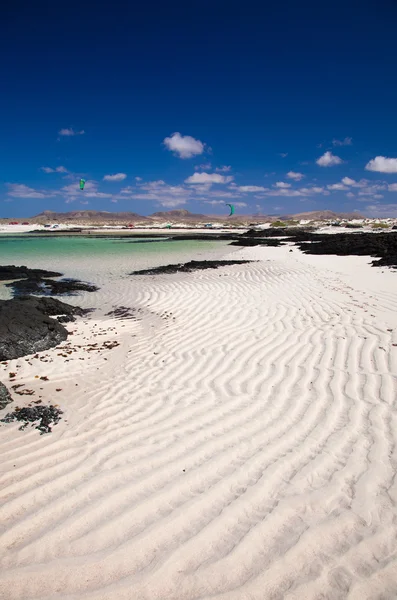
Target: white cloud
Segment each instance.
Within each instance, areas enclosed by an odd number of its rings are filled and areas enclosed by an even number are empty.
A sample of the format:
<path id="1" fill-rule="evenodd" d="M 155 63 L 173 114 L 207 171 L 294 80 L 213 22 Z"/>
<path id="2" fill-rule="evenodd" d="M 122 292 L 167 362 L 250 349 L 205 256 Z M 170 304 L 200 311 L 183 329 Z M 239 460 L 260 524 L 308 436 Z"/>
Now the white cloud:
<path id="1" fill-rule="evenodd" d="M 247 203 L 238 201 L 239 202 L 233 202 L 233 204 L 234 206 L 239 208 L 242 207 L 246 207 L 247 205 Z"/>
<path id="2" fill-rule="evenodd" d="M 38 191 L 23 184 L 7 184 L 8 188 L 8 195 L 13 197 L 20 198 L 44 198 L 48 196 L 44 193 Z"/>
<path id="3" fill-rule="evenodd" d="M 351 192 L 348 192 L 346 195 L 346 197 L 350 198 L 354 198 L 355 196 L 355 194 Z"/>
<path id="4" fill-rule="evenodd" d="M 225 205 L 225 202 L 222 200 L 205 200 L 203 201 L 205 204 L 216 205 Z"/>
<path id="5" fill-rule="evenodd" d="M 334 139 L 332 142 L 333 146 L 343 146 L 352 145 L 352 138 L 350 137 L 346 137 L 342 140 L 340 140 Z"/>
<path id="6" fill-rule="evenodd" d="M 388 191 L 393 192 L 397 192 L 397 183 L 393 183 L 395 184 L 390 184 L 388 187 Z"/>
<path id="7" fill-rule="evenodd" d="M 109 175 L 105 175 L 103 178 L 104 181 L 112 182 L 116 182 L 123 181 L 128 176 L 124 173 L 116 173 L 118 174 Z"/>
<path id="8" fill-rule="evenodd" d="M 204 172 L 200 173 L 195 173 L 184 181 L 190 184 L 210 184 L 214 183 L 219 184 L 223 184 L 231 182 L 234 178 L 231 176 L 225 176 L 215 173 L 211 174 Z"/>
<path id="9" fill-rule="evenodd" d="M 134 188 L 131 186 L 127 186 L 126 188 L 122 188 L 120 191 L 120 194 L 130 194 L 134 192 L 135 188 Z"/>
<path id="10" fill-rule="evenodd" d="M 384 173 L 397 173 L 397 158 L 391 158 L 380 156 L 378 156 L 368 162 L 365 168 L 366 170 Z"/>
<path id="11" fill-rule="evenodd" d="M 248 192 L 262 192 L 267 191 L 268 188 L 267 188 L 260 186 L 251 185 L 248 185 L 244 186 L 239 186 L 237 187 L 238 191 L 245 193 Z"/>
<path id="12" fill-rule="evenodd" d="M 299 181 L 304 178 L 304 175 L 302 173 L 298 172 L 291 171 L 286 174 L 287 177 L 296 181 Z"/>
<path id="13" fill-rule="evenodd" d="M 342 180 L 342 183 L 345 185 L 353 185 L 357 182 L 355 180 L 348 177 L 344 177 Z"/>
<path id="14" fill-rule="evenodd" d="M 365 207 L 366 211 L 368 212 L 370 216 L 387 217 L 397 217 L 397 204 L 375 204 L 373 205 L 369 205 Z"/>
<path id="15" fill-rule="evenodd" d="M 275 185 L 275 187 L 279 188 L 286 189 L 291 187 L 291 184 L 283 182 L 276 182 Z"/>
<path id="16" fill-rule="evenodd" d="M 328 185 L 327 187 L 329 190 L 336 191 L 344 191 L 348 189 L 346 186 L 341 183 L 335 183 L 337 184 Z"/>
<path id="17" fill-rule="evenodd" d="M 163 140 L 164 145 L 171 151 L 178 155 L 181 159 L 187 159 L 193 157 L 193 156 L 202 154 L 204 152 L 205 146 L 201 141 L 194 138 L 190 136 L 182 136 L 178 131 Z"/>
<path id="18" fill-rule="evenodd" d="M 61 166 L 59 166 L 55 168 L 47 167 L 41 167 L 41 170 L 46 173 L 48 174 L 51 173 L 68 173 L 68 171 L 65 167 Z"/>
<path id="19" fill-rule="evenodd" d="M 142 178 L 137 176 L 136 178 L 135 176 L 135 180 L 138 182 L 142 181 Z"/>
<path id="20" fill-rule="evenodd" d="M 283 158 L 286 158 L 288 155 L 288 153 L 279 153 L 278 155 Z"/>
<path id="21" fill-rule="evenodd" d="M 186 204 L 186 200 L 182 199 L 169 199 L 167 200 L 161 200 L 160 203 L 163 207 L 171 208 L 175 208 L 175 207 L 184 205 Z"/>
<path id="22" fill-rule="evenodd" d="M 332 152 L 328 151 L 316 160 L 316 162 L 319 166 L 324 167 L 329 167 L 341 164 L 343 162 L 341 158 L 337 156 L 332 154 Z"/>
<path id="23" fill-rule="evenodd" d="M 98 191 L 98 187 L 96 182 L 92 181 L 87 181 L 84 187 L 84 191 L 80 190 L 79 182 L 75 182 L 61 188 L 57 195 L 61 195 L 65 196 L 68 200 L 73 199 L 79 198 L 81 199 L 89 197 L 90 198 L 112 198 L 112 194 L 104 193 Z"/>
<path id="24" fill-rule="evenodd" d="M 197 165 L 193 168 L 196 170 L 201 170 L 205 171 L 213 169 L 212 168 L 212 166 L 210 162 L 206 162 L 208 163 L 199 164 L 201 165 Z"/>
<path id="25" fill-rule="evenodd" d="M 229 165 L 225 165 L 221 167 L 217 167 L 215 170 L 218 172 L 230 172 L 231 170 L 231 166 Z"/>
<path id="26" fill-rule="evenodd" d="M 76 131 L 72 128 L 62 128 L 58 133 L 59 135 L 64 136 L 69 136 L 82 135 L 86 132 L 84 130 Z"/>

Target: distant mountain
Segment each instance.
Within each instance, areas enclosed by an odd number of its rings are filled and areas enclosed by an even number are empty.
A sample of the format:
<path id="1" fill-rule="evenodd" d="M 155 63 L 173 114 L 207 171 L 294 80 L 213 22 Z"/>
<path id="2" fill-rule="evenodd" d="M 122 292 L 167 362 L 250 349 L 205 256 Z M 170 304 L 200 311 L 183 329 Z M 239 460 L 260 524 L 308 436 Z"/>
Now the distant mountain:
<path id="1" fill-rule="evenodd" d="M 85 210 L 60 213 L 47 210 L 30 219 L 31 222 L 42 223 L 72 223 L 76 225 L 103 225 L 107 224 L 120 225 L 143 223 L 149 225 L 157 222 L 184 223 L 192 225 L 209 222 L 228 224 L 243 224 L 271 222 L 277 220 L 308 220 L 319 221 L 323 220 L 358 219 L 366 218 L 357 213 L 339 213 L 328 210 L 305 212 L 287 215 L 260 215 L 236 214 L 232 216 L 222 215 L 209 215 L 192 213 L 184 209 L 175 209 L 175 210 L 155 212 L 149 216 L 142 216 L 133 212 L 116 212 Z"/>

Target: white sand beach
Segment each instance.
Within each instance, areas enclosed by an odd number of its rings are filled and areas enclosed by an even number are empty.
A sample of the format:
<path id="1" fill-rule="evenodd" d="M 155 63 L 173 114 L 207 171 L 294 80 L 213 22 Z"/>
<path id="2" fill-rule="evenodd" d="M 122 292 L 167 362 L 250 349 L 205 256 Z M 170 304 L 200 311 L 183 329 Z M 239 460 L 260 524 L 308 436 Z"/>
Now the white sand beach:
<path id="1" fill-rule="evenodd" d="M 7 600 L 285 600 L 319 599 L 384 600 L 397 598 L 397 383 L 397 272 L 369 267 L 370 257 L 308 256 L 292 246 L 276 248 L 256 247 L 225 251 L 225 258 L 250 259 L 256 262 L 187 274 L 121 277 L 97 293 L 106 308 L 121 306 L 133 308 L 135 319 L 118 319 L 96 314 L 67 325 L 73 335 L 59 348 L 0 364 L 0 380 L 8 384 L 10 371 L 17 374 L 14 382 L 34 391 L 35 396 L 15 396 L 14 405 L 24 406 L 41 395 L 44 402 L 59 404 L 65 414 L 50 434 L 42 435 L 33 427 L 19 432 L 17 423 L 0 426 L 1 475 L 0 598 Z M 104 341 L 120 343 L 111 349 L 102 348 Z"/>

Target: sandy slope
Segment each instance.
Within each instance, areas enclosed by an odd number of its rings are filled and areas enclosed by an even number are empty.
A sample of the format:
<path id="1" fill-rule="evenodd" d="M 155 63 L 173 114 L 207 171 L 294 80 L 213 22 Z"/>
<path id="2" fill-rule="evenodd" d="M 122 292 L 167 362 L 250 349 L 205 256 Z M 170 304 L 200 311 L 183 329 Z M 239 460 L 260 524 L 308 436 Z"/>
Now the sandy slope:
<path id="1" fill-rule="evenodd" d="M 13 424 L 0 429 L 2 515 L 0 597 L 10 599 L 214 599 L 389 599 L 397 597 L 397 497 L 396 472 L 397 274 L 369 268 L 368 259 L 304 256 L 287 248 L 244 248 L 232 256 L 262 259 L 249 265 L 185 275 L 140 278 L 133 304 L 142 308 L 136 321 L 103 320 L 72 325 L 71 347 L 84 346 L 66 357 L 57 349 L 41 354 L 42 359 L 12 361 L 0 374 L 18 370 L 18 380 L 62 406 L 66 416 L 50 435 L 40 437 L 35 429 L 20 433 Z M 131 305 L 130 280 L 124 279 L 117 290 L 117 304 Z M 121 342 L 115 349 L 92 352 L 85 345 L 109 339 Z M 33 379 L 46 374 L 49 382 Z"/>

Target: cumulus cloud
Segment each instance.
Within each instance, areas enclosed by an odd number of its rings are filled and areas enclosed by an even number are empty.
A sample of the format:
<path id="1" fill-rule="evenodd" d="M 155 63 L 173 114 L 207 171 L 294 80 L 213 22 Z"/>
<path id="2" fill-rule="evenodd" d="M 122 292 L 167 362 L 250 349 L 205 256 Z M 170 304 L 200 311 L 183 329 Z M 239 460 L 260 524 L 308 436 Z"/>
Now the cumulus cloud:
<path id="1" fill-rule="evenodd" d="M 246 186 L 239 186 L 235 189 L 239 189 L 237 190 L 244 193 L 257 192 L 263 192 L 269 189 L 262 186 L 248 185 L 244 185 Z"/>
<path id="2" fill-rule="evenodd" d="M 135 180 L 138 182 L 142 181 L 142 178 L 137 176 L 136 178 L 135 176 Z"/>
<path id="3" fill-rule="evenodd" d="M 98 187 L 96 182 L 91 181 L 87 181 L 84 187 L 84 191 L 80 190 L 79 183 L 77 181 L 73 183 L 63 187 L 61 189 L 57 194 L 63 195 L 67 200 L 74 199 L 81 196 L 85 198 L 112 198 L 112 194 L 104 193 L 98 191 Z"/>
<path id="4" fill-rule="evenodd" d="M 164 200 L 160 200 L 160 204 L 164 207 L 169 208 L 173 208 L 187 204 L 185 199 L 166 199 Z"/>
<path id="5" fill-rule="evenodd" d="M 397 158 L 390 158 L 382 156 L 378 156 L 373 159 L 369 161 L 365 167 L 366 170 L 384 173 L 397 173 Z"/>
<path id="6" fill-rule="evenodd" d="M 337 183 L 335 184 L 329 185 L 326 187 L 330 190 L 335 191 L 344 191 L 348 189 L 348 187 L 347 187 L 341 183 Z"/>
<path id="7" fill-rule="evenodd" d="M 203 163 L 194 167 L 195 170 L 201 170 L 205 171 L 213 169 L 212 168 L 212 166 L 210 162 L 206 162 L 208 163 Z"/>
<path id="8" fill-rule="evenodd" d="M 276 182 L 275 185 L 275 187 L 279 188 L 286 189 L 291 187 L 291 184 L 283 182 Z"/>
<path id="9" fill-rule="evenodd" d="M 183 136 L 178 132 L 171 135 L 163 140 L 164 145 L 182 159 L 187 159 L 192 157 L 203 153 L 205 148 L 205 144 L 198 140 L 190 136 Z"/>
<path id="10" fill-rule="evenodd" d="M 19 198 L 43 198 L 47 197 L 47 194 L 38 191 L 23 184 L 7 184 L 8 188 L 8 195 L 12 197 Z"/>
<path id="11" fill-rule="evenodd" d="M 341 158 L 337 156 L 332 154 L 332 152 L 328 151 L 316 160 L 316 164 L 322 167 L 329 167 L 338 165 L 342 163 L 343 162 Z"/>
<path id="12" fill-rule="evenodd" d="M 390 184 L 388 187 L 388 191 L 393 192 L 397 192 L 397 185 L 395 182 L 394 184 Z"/>
<path id="13" fill-rule="evenodd" d="M 355 196 L 355 194 L 351 192 L 348 192 L 346 195 L 346 197 L 350 198 L 354 198 Z"/>
<path id="14" fill-rule="evenodd" d="M 231 182 L 234 178 L 231 176 L 225 176 L 215 173 L 210 174 L 205 172 L 199 173 L 196 172 L 185 180 L 185 183 L 192 184 L 212 184 L 214 183 L 219 184 L 223 184 Z"/>
<path id="15" fill-rule="evenodd" d="M 63 166 L 59 166 L 55 168 L 47 167 L 41 167 L 41 170 L 46 173 L 48 174 L 51 173 L 68 173 L 68 170 Z"/>
<path id="16" fill-rule="evenodd" d="M 375 204 L 371 205 L 367 205 L 365 208 L 369 215 L 370 216 L 375 216 L 387 218 L 388 217 L 397 217 L 397 204 Z"/>
<path id="17" fill-rule="evenodd" d="M 289 171 L 286 175 L 287 177 L 296 181 L 299 181 L 303 179 L 304 177 L 304 175 L 303 174 L 299 172 Z"/>
<path id="18" fill-rule="evenodd" d="M 67 137 L 79 135 L 82 135 L 86 132 L 83 130 L 77 131 L 72 128 L 63 128 L 57 133 L 61 136 L 65 136 Z"/>
<path id="19" fill-rule="evenodd" d="M 231 170 L 231 166 L 229 165 L 225 165 L 221 167 L 217 167 L 215 170 L 218 172 L 230 172 Z"/>
<path id="20" fill-rule="evenodd" d="M 110 175 L 105 175 L 103 178 L 104 181 L 112 182 L 116 182 L 123 181 L 128 176 L 124 173 L 118 173 Z"/>
<path id="21" fill-rule="evenodd" d="M 355 180 L 348 177 L 344 177 L 342 180 L 342 183 L 345 185 L 351 186 L 355 184 L 356 182 Z"/>
<path id="22" fill-rule="evenodd" d="M 332 142 L 333 146 L 345 146 L 352 145 L 352 138 L 350 137 L 346 137 L 342 140 L 340 140 L 334 139 Z"/>
<path id="23" fill-rule="evenodd" d="M 286 158 L 288 155 L 288 153 L 279 153 L 278 155 L 283 158 Z"/>

